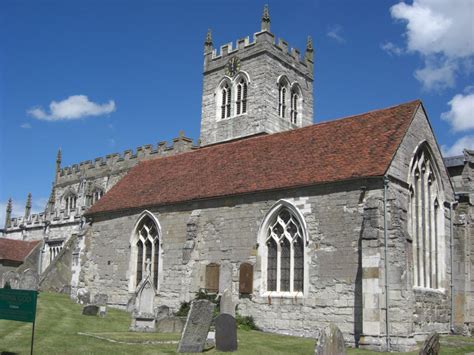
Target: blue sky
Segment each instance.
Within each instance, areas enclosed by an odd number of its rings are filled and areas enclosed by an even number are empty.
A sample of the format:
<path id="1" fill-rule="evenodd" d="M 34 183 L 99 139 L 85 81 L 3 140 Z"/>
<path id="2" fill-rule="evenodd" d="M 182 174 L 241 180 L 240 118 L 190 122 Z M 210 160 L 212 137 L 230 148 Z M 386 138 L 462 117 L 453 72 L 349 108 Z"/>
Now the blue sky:
<path id="1" fill-rule="evenodd" d="M 388 106 L 418 98 L 423 100 L 439 143 L 447 154 L 459 153 L 462 145 L 474 149 L 474 99 L 473 80 L 474 58 L 474 0 L 408 0 L 404 2 L 364 0 L 285 1 L 225 0 L 200 1 L 40 0 L 4 0 L 0 5 L 0 224 L 4 214 L 6 199 L 13 197 L 15 214 L 22 213 L 27 193 L 32 192 L 34 211 L 42 210 L 50 192 L 57 149 L 62 148 L 64 166 L 146 144 L 153 144 L 176 137 L 181 129 L 195 141 L 199 135 L 203 56 L 203 44 L 207 29 L 212 28 L 215 48 L 259 31 L 263 5 L 269 2 L 272 32 L 303 52 L 308 34 L 312 36 L 315 49 L 315 123 Z"/>

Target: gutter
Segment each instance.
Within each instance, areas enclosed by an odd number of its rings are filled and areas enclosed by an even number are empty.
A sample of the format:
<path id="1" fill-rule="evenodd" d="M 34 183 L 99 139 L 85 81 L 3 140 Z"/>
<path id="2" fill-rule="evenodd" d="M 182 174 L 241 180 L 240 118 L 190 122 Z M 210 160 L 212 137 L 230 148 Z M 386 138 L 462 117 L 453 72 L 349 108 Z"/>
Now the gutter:
<path id="1" fill-rule="evenodd" d="M 385 320 L 386 340 L 386 351 L 390 352 L 390 346 L 389 323 L 389 296 L 388 291 L 389 293 L 388 280 L 388 242 L 387 219 L 387 193 L 389 182 L 388 176 L 384 176 L 383 180 L 384 190 L 383 198 L 384 210 L 384 243 L 385 265 L 385 298 L 386 308 L 385 313 L 386 322 Z"/>

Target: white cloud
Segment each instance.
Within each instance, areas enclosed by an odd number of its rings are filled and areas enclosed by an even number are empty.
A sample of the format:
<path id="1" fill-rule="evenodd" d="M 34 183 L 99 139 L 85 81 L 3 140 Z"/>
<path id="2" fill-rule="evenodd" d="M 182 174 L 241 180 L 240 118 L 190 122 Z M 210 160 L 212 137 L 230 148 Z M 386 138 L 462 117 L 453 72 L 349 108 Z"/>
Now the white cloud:
<path id="1" fill-rule="evenodd" d="M 26 129 L 30 129 L 32 128 L 31 124 L 27 123 L 24 123 L 20 125 L 21 128 Z"/>
<path id="2" fill-rule="evenodd" d="M 338 25 L 335 25 L 331 27 L 327 33 L 327 36 L 335 40 L 336 42 L 341 43 L 345 43 L 346 41 L 342 34 L 343 29 L 342 26 Z"/>
<path id="3" fill-rule="evenodd" d="M 391 42 L 386 42 L 380 45 L 381 49 L 388 53 L 388 54 L 392 56 L 393 55 L 399 56 L 403 54 L 404 52 L 404 50 L 400 47 Z"/>
<path id="4" fill-rule="evenodd" d="M 443 156 L 447 157 L 450 156 L 454 156 L 463 154 L 463 149 L 465 149 L 474 150 L 474 136 L 472 135 L 468 135 L 470 136 L 465 136 L 457 140 L 451 147 L 443 146 L 442 147 Z"/>
<path id="5" fill-rule="evenodd" d="M 42 198 L 32 198 L 32 203 L 31 214 L 36 214 L 44 211 L 48 198 L 40 197 Z M 23 217 L 25 211 L 26 199 L 13 202 L 12 207 L 12 212 L 11 217 Z M 0 202 L 0 229 L 3 229 L 5 224 L 5 217 L 6 213 L 7 201 L 3 201 L 5 202 Z"/>
<path id="6" fill-rule="evenodd" d="M 33 108 L 27 111 L 28 114 L 38 119 L 50 121 L 69 120 L 74 120 L 89 116 L 99 116 L 108 114 L 116 110 L 115 102 L 111 99 L 108 103 L 100 104 L 89 101 L 88 97 L 84 95 L 73 95 L 64 100 L 58 102 L 52 101 L 49 106 L 50 112 L 48 113 L 41 108 Z"/>
<path id="7" fill-rule="evenodd" d="M 463 67 L 467 67 L 470 59 L 474 54 L 474 28 L 472 24 L 472 15 L 474 11 L 474 2 L 470 0 L 457 0 L 453 1 L 439 0 L 413 0 L 412 5 L 402 2 L 391 7 L 390 11 L 393 18 L 406 22 L 405 36 L 407 43 L 407 51 L 420 54 L 425 62 L 425 67 L 416 71 L 415 76 L 423 85 L 424 89 L 439 89 L 453 86 L 456 76 Z"/>
<path id="8" fill-rule="evenodd" d="M 450 110 L 441 114 L 442 119 L 449 122 L 455 132 L 467 130 L 474 129 L 474 93 L 471 88 L 465 88 L 466 95 L 460 94 L 456 95 L 447 103 L 451 106 Z"/>

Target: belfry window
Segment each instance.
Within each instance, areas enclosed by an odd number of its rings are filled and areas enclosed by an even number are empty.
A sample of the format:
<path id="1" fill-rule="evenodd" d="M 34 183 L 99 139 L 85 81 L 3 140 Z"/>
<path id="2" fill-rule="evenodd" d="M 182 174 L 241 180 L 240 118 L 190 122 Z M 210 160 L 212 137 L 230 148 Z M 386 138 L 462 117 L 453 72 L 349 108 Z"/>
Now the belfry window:
<path id="1" fill-rule="evenodd" d="M 94 190 L 92 194 L 91 199 L 92 204 L 93 204 L 99 200 L 103 195 L 104 193 L 102 189 L 97 188 L 97 189 Z"/>
<path id="2" fill-rule="evenodd" d="M 135 288 L 148 275 L 153 282 L 154 286 L 158 289 L 158 284 L 160 253 L 159 230 L 154 220 L 149 215 L 145 215 L 140 221 L 137 226 L 134 233 L 134 241 L 132 245 L 132 256 L 134 256 L 135 261 L 134 269 Z"/>
<path id="3" fill-rule="evenodd" d="M 241 78 L 238 83 L 237 85 L 237 89 L 236 110 L 236 115 L 246 114 L 247 110 L 247 83 L 244 78 Z"/>
<path id="4" fill-rule="evenodd" d="M 231 98 L 232 94 L 231 92 L 231 88 L 227 82 L 226 82 L 222 88 L 221 91 L 221 119 L 228 118 L 231 116 Z"/>
<path id="5" fill-rule="evenodd" d="M 286 112 L 286 94 L 287 88 L 284 86 L 279 85 L 279 116 L 283 118 L 285 118 Z"/>
<path id="6" fill-rule="evenodd" d="M 291 97 L 291 123 L 296 124 L 297 124 L 298 116 L 298 102 L 299 96 L 298 98 L 298 93 L 292 90 Z"/>
<path id="7" fill-rule="evenodd" d="M 442 260 L 443 242 L 444 238 L 441 232 L 443 229 L 441 225 L 443 215 L 440 206 L 440 183 L 437 173 L 438 169 L 425 146 L 415 154 L 410 173 L 410 179 L 409 232 L 412 238 L 413 246 L 414 286 L 436 289 L 440 288 Z"/>
<path id="8" fill-rule="evenodd" d="M 70 193 L 64 198 L 65 202 L 65 209 L 68 213 L 76 209 L 77 200 L 77 196 L 75 194 L 71 193 Z"/>
<path id="9" fill-rule="evenodd" d="M 264 273 L 266 276 L 266 291 L 277 292 L 304 292 L 304 234 L 302 225 L 295 213 L 285 206 L 282 206 L 269 220 L 264 232 L 266 237 L 265 243 L 266 253 L 266 269 Z"/>

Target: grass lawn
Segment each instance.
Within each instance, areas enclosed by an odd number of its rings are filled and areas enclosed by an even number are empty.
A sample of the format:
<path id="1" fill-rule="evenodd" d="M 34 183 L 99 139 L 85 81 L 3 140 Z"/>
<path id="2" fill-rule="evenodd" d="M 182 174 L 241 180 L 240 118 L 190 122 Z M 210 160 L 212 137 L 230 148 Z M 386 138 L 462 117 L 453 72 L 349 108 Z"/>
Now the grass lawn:
<path id="1" fill-rule="evenodd" d="M 130 315 L 126 312 L 108 308 L 108 315 L 104 318 L 85 316 L 81 314 L 82 306 L 74 303 L 65 295 L 49 293 L 39 294 L 35 339 L 35 354 L 175 354 L 180 335 L 176 334 L 142 333 L 127 332 L 130 324 Z M 238 331 L 239 349 L 235 354 L 314 354 L 315 340 L 270 334 L 254 331 Z M 0 352 L 10 352 L 22 354 L 28 354 L 30 349 L 31 329 L 31 323 L 0 320 Z M 469 352 L 474 352 L 474 342 L 473 338 L 455 337 L 443 338 L 442 354 L 465 354 Z M 373 352 L 349 349 L 349 354 L 375 354 Z M 217 353 L 214 349 L 209 349 L 206 354 Z"/>

